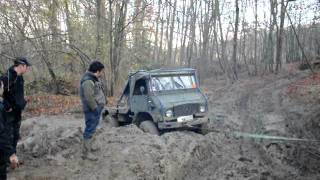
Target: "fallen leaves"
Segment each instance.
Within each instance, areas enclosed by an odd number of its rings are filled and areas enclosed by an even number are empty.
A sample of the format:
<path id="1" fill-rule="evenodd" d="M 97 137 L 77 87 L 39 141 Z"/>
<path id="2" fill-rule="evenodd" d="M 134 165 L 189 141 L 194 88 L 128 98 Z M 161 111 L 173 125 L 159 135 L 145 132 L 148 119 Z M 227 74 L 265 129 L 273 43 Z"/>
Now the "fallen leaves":
<path id="1" fill-rule="evenodd" d="M 82 113 L 82 106 L 81 101 L 79 96 L 74 96 L 52 95 L 46 94 L 44 95 L 35 95 L 27 96 L 26 99 L 28 102 L 26 109 L 24 112 L 24 116 L 27 117 L 33 117 L 43 115 L 58 115 L 74 113 Z M 119 98 L 113 97 L 108 97 L 108 105 L 112 106 L 116 104 L 118 99 Z"/>
<path id="2" fill-rule="evenodd" d="M 53 95 L 34 95 L 30 96 L 27 96 L 26 99 L 28 102 L 27 107 L 24 113 L 25 116 L 30 117 L 38 116 L 43 115 L 59 115 L 77 111 L 81 111 L 81 105 L 80 98 L 77 96 L 73 96 Z"/>
<path id="3" fill-rule="evenodd" d="M 300 97 L 300 99 L 307 101 L 318 101 L 320 97 L 319 98 L 320 92 L 320 74 L 315 74 L 301 80 L 297 81 L 294 83 L 289 85 L 285 91 L 285 95 L 287 95 L 291 97 L 296 97 L 294 98 Z"/>

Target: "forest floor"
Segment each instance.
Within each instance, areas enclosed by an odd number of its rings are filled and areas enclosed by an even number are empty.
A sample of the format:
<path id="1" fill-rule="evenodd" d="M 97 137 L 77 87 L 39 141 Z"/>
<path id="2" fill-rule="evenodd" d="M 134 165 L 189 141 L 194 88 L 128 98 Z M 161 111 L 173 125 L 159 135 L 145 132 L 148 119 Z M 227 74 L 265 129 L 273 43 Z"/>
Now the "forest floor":
<path id="1" fill-rule="evenodd" d="M 288 141 L 278 141 L 267 139 L 254 139 L 234 136 L 234 132 L 244 132 L 269 135 L 320 140 L 320 75 L 311 76 L 309 72 L 294 70 L 275 75 L 273 74 L 260 77 L 241 77 L 236 83 L 227 85 L 224 79 L 209 79 L 204 82 L 204 90 L 208 97 L 210 105 L 210 122 L 207 127 L 217 130 L 203 135 L 190 131 L 179 131 L 167 132 L 160 136 L 151 135 L 143 132 L 134 125 L 116 128 L 107 127 L 103 122 L 97 132 L 95 143 L 101 149 L 94 153 L 100 157 L 96 163 L 81 159 L 81 133 L 83 126 L 83 118 L 80 113 L 75 113 L 56 116 L 42 116 L 29 118 L 22 122 L 21 134 L 22 138 L 18 146 L 18 155 L 25 163 L 18 169 L 9 173 L 9 179 L 34 179 L 38 180 L 47 179 L 114 179 L 125 180 L 154 179 L 158 180 L 203 179 L 242 179 L 250 180 L 263 179 L 320 179 L 320 143 L 314 142 Z"/>

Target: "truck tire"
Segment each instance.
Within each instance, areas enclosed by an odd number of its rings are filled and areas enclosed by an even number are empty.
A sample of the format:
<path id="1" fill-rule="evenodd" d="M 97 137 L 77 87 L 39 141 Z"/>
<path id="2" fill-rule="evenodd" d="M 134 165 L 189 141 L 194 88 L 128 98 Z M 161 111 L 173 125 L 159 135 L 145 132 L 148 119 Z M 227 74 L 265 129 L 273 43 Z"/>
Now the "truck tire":
<path id="1" fill-rule="evenodd" d="M 139 126 L 139 128 L 140 128 L 145 132 L 156 135 L 160 135 L 158 128 L 156 126 L 153 121 L 149 120 L 144 120 L 146 121 L 141 122 Z"/>
<path id="2" fill-rule="evenodd" d="M 205 135 L 209 133 L 208 128 L 209 127 L 205 124 L 200 124 L 190 127 L 187 128 L 187 129 L 198 134 L 200 134 Z"/>
<path id="3" fill-rule="evenodd" d="M 107 126 L 112 127 L 119 127 L 119 123 L 117 119 L 109 115 L 105 116 L 104 120 L 107 125 Z"/>

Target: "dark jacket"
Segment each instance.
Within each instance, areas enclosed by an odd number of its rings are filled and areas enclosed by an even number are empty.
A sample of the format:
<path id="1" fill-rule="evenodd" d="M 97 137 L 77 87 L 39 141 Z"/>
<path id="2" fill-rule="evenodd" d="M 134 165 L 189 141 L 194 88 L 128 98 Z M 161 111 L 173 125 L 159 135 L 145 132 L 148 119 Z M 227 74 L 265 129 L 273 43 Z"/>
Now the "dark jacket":
<path id="1" fill-rule="evenodd" d="M 99 105 L 99 107 L 103 106 L 102 107 L 106 104 L 106 99 L 103 88 L 102 84 L 99 80 L 94 74 L 90 72 L 86 72 L 82 78 L 80 84 L 80 96 L 82 103 L 84 112 L 90 111 L 94 111 Z"/>
<path id="2" fill-rule="evenodd" d="M 16 111 L 22 111 L 25 107 L 27 102 L 26 101 L 24 97 L 24 81 L 23 76 L 18 76 L 12 65 L 11 69 L 10 67 L 7 72 L 2 76 L 0 80 L 2 80 L 4 84 L 3 103 L 6 111 L 10 109 L 11 108 Z"/>
<path id="3" fill-rule="evenodd" d="M 5 120 L 4 111 L 4 107 L 2 102 L 0 102 L 0 150 L 9 156 L 10 156 L 15 153 L 12 143 L 13 141 L 13 135 L 10 130 L 11 130 L 10 124 Z"/>

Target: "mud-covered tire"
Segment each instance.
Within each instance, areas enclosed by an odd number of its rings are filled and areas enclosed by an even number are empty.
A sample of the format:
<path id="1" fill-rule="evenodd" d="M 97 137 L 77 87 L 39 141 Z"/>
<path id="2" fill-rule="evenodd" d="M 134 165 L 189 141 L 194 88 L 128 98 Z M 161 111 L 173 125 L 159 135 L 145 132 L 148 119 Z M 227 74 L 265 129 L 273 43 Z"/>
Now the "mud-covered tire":
<path id="1" fill-rule="evenodd" d="M 104 117 L 104 120 L 107 125 L 107 126 L 112 127 L 119 127 L 119 123 L 117 119 L 109 115 L 108 115 Z"/>
<path id="2" fill-rule="evenodd" d="M 146 121 L 141 122 L 139 126 L 139 128 L 143 130 L 145 132 L 156 135 L 160 135 L 158 128 L 156 126 L 153 121 L 149 120 L 144 120 Z"/>
<path id="3" fill-rule="evenodd" d="M 208 125 L 206 124 L 200 124 L 189 128 L 188 129 L 196 133 L 204 135 L 208 134 L 210 132 L 208 128 Z"/>
<path id="4" fill-rule="evenodd" d="M 205 135 L 209 133 L 210 132 L 210 128 L 208 124 L 206 123 L 202 124 L 201 123 L 199 133 L 203 135 Z"/>

